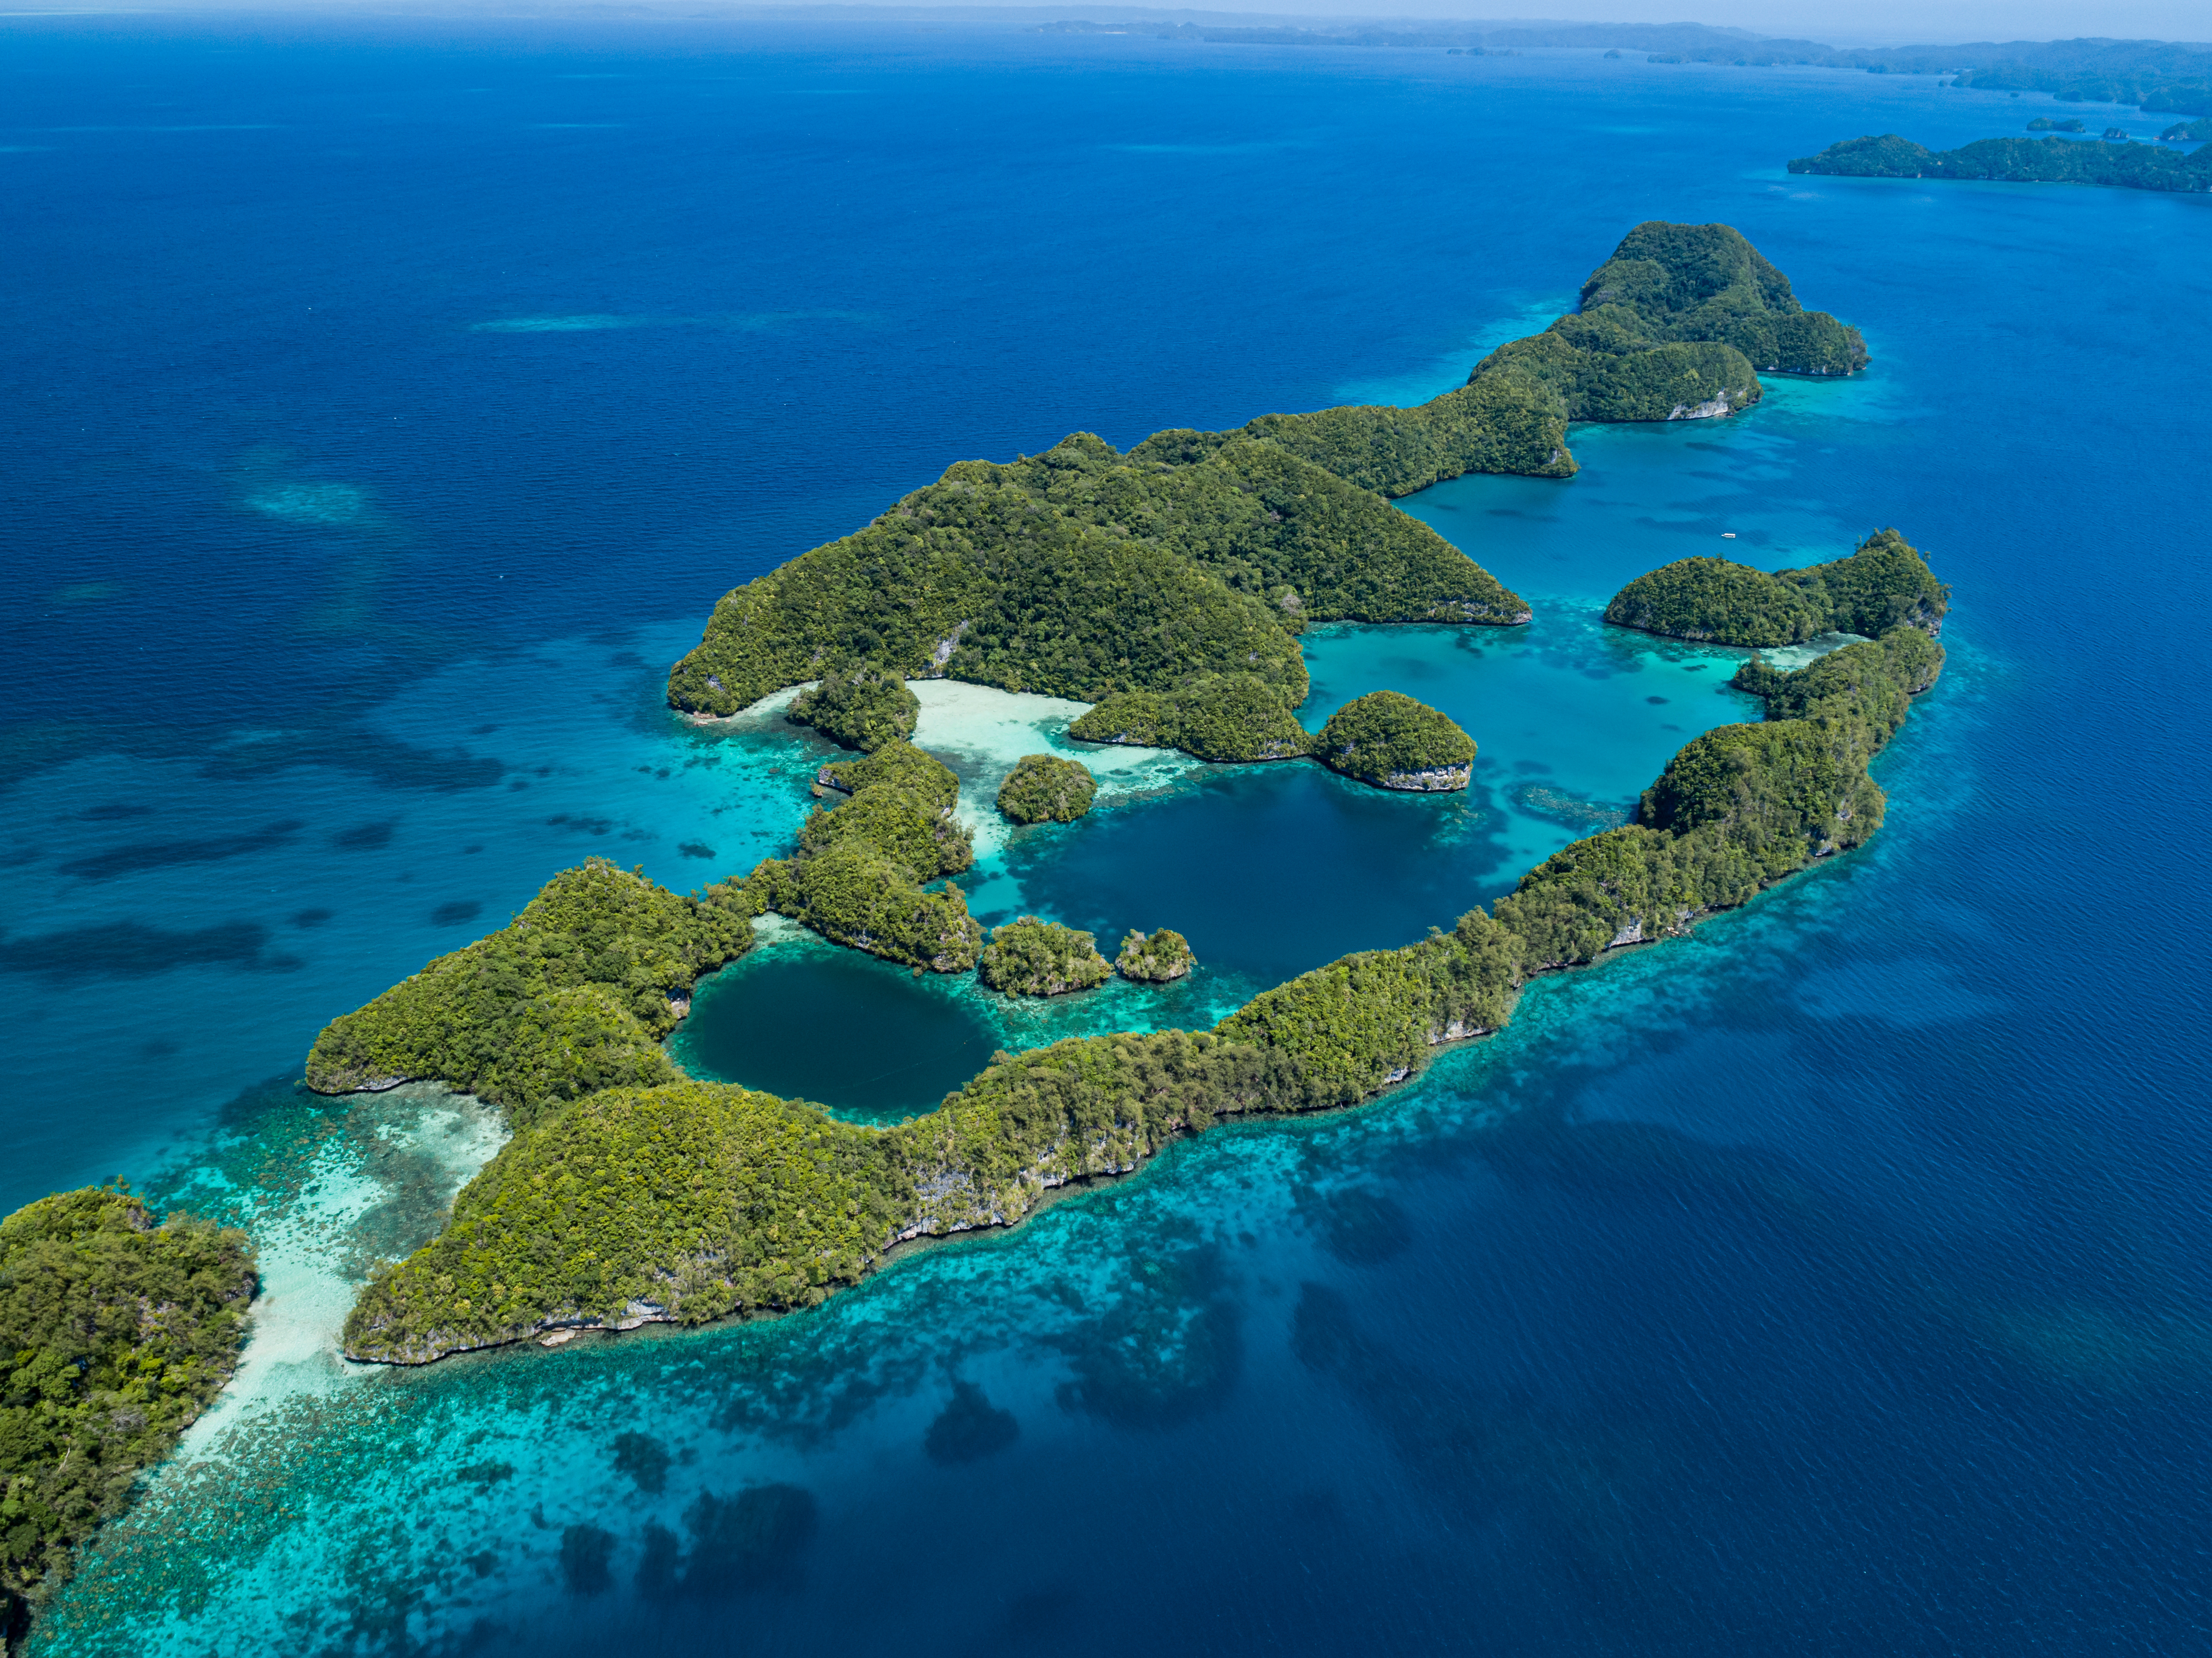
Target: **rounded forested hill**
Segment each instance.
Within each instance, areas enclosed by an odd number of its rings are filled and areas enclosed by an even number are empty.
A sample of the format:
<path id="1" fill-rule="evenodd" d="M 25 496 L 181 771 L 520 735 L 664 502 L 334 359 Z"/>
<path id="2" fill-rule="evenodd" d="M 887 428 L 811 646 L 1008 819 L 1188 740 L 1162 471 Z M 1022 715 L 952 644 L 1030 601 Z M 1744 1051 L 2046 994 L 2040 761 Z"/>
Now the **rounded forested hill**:
<path id="1" fill-rule="evenodd" d="M 749 951 L 757 907 L 734 883 L 719 883 L 697 899 L 674 893 L 599 858 L 554 876 L 508 926 L 439 959 L 356 1011 L 335 1017 L 317 1037 L 306 1064 L 307 1085 L 323 1094 L 380 1089 L 409 1079 L 435 1080 L 502 1106 L 519 1122 L 562 1100 L 607 1087 L 665 1083 L 678 1075 L 659 1043 L 678 1021 L 696 979 Z"/>
<path id="2" fill-rule="evenodd" d="M 957 774 L 942 762 L 907 741 L 886 744 L 860 758 L 830 762 L 819 768 L 816 780 L 820 786 L 851 795 L 880 783 L 893 783 L 929 804 L 940 816 L 951 813 L 957 802 L 959 786 Z"/>
<path id="3" fill-rule="evenodd" d="M 1604 615 L 1607 623 L 1685 640 L 1759 647 L 1792 645 L 1827 631 L 1877 637 L 1900 625 L 1937 635 L 1948 610 L 1949 590 L 1933 575 L 1920 555 L 1893 528 L 1872 533 L 1850 556 L 1823 564 L 1771 574 L 1720 558 L 1697 557 L 1676 562 L 1636 579 L 1613 598 Z"/>
<path id="4" fill-rule="evenodd" d="M 1797 643 L 1822 630 L 1822 620 L 1802 592 L 1756 568 L 1720 558 L 1701 556 L 1679 561 L 1636 579 L 1613 598 L 1604 615 L 1607 623 L 1685 640 L 1765 647 Z"/>
<path id="5" fill-rule="evenodd" d="M 1342 707 L 1328 722 L 1314 744 L 1314 755 L 1334 771 L 1379 787 L 1407 792 L 1446 792 L 1467 788 L 1477 750 L 1475 743 L 1447 715 L 1399 692 L 1385 690 L 1367 694 Z"/>
<path id="6" fill-rule="evenodd" d="M 1555 320 L 1544 332 L 1503 345 L 1476 366 L 1471 383 L 1510 380 L 1548 398 L 1571 420 L 1656 422 L 1729 414 L 1763 397 L 1758 371 L 1826 376 L 1854 374 L 1869 360 L 1860 335 L 1827 313 L 1803 310 L 1785 276 L 1732 227 L 1650 222 L 1634 228 L 1582 287 L 1579 311 Z"/>
<path id="7" fill-rule="evenodd" d="M 245 1233 L 178 1217 L 158 1227 L 141 1201 L 121 1188 L 92 1187 L 34 1201 L 0 1222 L 0 1629 L 66 1570 L 70 1550 L 126 1504 L 135 1479 L 167 1452 L 234 1373 L 257 1279 Z"/>
<path id="8" fill-rule="evenodd" d="M 1022 756 L 1010 774 L 998 793 L 997 805 L 1001 813 L 1017 823 L 1068 823 L 1089 812 L 1096 796 L 1097 780 L 1088 768 L 1074 761 L 1042 753 Z"/>
<path id="9" fill-rule="evenodd" d="M 1093 702 L 1118 691 L 1173 692 L 1208 676 L 1249 675 L 1274 688 L 1288 708 L 1308 689 L 1295 635 L 1313 620 L 1413 621 L 1517 626 L 1529 607 L 1440 536 L 1381 498 L 1275 445 L 1224 434 L 1172 434 L 1125 457 L 1091 434 L 1076 434 L 1045 452 L 1008 465 L 962 461 L 855 534 L 815 549 L 723 597 L 700 644 L 671 671 L 669 701 L 680 710 L 720 716 L 732 714 L 780 689 L 866 661 L 895 675 L 931 675 Z"/>
<path id="10" fill-rule="evenodd" d="M 1313 740 L 1279 693 L 1251 675 L 1230 674 L 1205 679 L 1175 693 L 1123 692 L 1104 698 L 1070 726 L 1068 735 L 1081 741 L 1176 749 L 1211 762 L 1249 762 L 1299 757 L 1308 752 Z"/>
<path id="11" fill-rule="evenodd" d="M 900 676 L 865 663 L 825 673 L 818 683 L 793 700 L 785 717 L 793 723 L 811 726 L 839 744 L 868 752 L 910 738 L 918 721 L 920 702 Z"/>
<path id="12" fill-rule="evenodd" d="M 1094 987 L 1109 977 L 1112 969 L 1096 948 L 1095 934 L 1026 915 L 996 929 L 976 962 L 978 975 L 988 987 L 1012 995 L 1046 997 Z"/>
<path id="13" fill-rule="evenodd" d="M 1149 934 L 1133 931 L 1126 935 L 1115 959 L 1115 969 L 1126 978 L 1139 981 L 1158 983 L 1167 982 L 1187 976 L 1196 965 L 1195 957 L 1184 935 L 1164 927 Z"/>

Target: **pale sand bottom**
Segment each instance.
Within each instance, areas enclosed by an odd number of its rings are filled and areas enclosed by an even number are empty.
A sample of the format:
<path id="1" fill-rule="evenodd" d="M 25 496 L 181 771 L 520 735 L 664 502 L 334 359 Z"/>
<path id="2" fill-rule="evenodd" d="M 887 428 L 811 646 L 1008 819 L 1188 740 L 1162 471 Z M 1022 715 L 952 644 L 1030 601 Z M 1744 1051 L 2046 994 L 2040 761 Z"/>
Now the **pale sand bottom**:
<path id="1" fill-rule="evenodd" d="M 1866 636 L 1847 632 L 1829 632 L 1817 635 L 1801 644 L 1761 650 L 1759 653 L 1760 659 L 1779 671 L 1795 671 L 1834 651 L 1856 643 L 1867 642 Z"/>
<path id="2" fill-rule="evenodd" d="M 207 1455 L 222 1433 L 248 1417 L 297 1395 L 325 1393 L 362 1374 L 341 1358 L 339 1333 L 362 1284 L 356 1275 L 370 1254 L 404 1253 L 424 1243 L 438 1229 L 459 1189 L 486 1165 L 508 1137 L 499 1112 L 470 1096 L 426 1082 L 356 1097 L 345 1133 L 319 1151 L 298 1194 L 273 1198 L 246 1222 L 257 1254 L 260 1284 L 238 1372 L 211 1409 L 187 1432 L 179 1455 L 185 1461 Z"/>

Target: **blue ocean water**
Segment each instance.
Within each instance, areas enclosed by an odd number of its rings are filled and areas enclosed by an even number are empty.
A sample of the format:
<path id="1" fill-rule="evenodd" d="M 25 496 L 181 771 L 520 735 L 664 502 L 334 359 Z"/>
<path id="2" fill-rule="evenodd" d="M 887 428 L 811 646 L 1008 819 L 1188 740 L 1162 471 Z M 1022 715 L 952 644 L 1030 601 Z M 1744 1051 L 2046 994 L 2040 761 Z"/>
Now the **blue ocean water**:
<path id="1" fill-rule="evenodd" d="M 113 1172 L 262 1227 L 272 1284 L 252 1411 L 217 1418 L 109 1533 L 40 1627 L 46 1652 L 1012 1649 L 2027 1653 L 2202 1650 L 2211 1365 L 2197 861 L 2208 818 L 2202 479 L 2208 204 L 2130 192 L 1790 178 L 1781 161 L 1864 131 L 1946 144 L 2016 130 L 2042 102 L 1844 73 L 1040 37 L 984 27 L 107 18 L 6 20 L 6 283 L 5 932 L 11 1084 L 0 1207 Z M 1466 801 L 1386 800 L 1303 767 L 1200 773 L 1000 853 L 976 902 L 1098 926 L 1188 926 L 1222 994 L 1449 920 L 1645 781 L 1686 731 L 1733 716 L 1695 656 L 1607 640 L 1590 616 L 1625 579 L 1692 550 L 1799 564 L 1895 523 L 1955 587 L 1950 670 L 1879 768 L 1891 817 L 1872 846 L 1674 944 L 1539 986 L 1511 1028 L 1364 1113 L 1212 1133 L 1007 1235 L 927 1250 L 804 1318 L 339 1376 L 326 1357 L 330 1297 L 366 1255 L 423 1236 L 493 1130 L 434 1098 L 313 1102 L 289 1084 L 321 1022 L 505 918 L 555 869 L 595 852 L 689 887 L 788 844 L 818 750 L 671 722 L 658 687 L 720 591 L 869 517 L 952 459 L 1449 386 L 1485 346 L 1553 315 L 1629 224 L 1650 216 L 1737 224 L 1819 305 L 1862 325 L 1877 361 L 1850 385 L 1786 385 L 1731 422 L 1577 432 L 1575 481 L 1463 479 L 1406 502 L 1540 607 L 1524 637 L 1346 629 L 1312 640 L 1310 720 L 1376 682 L 1462 709 L 1486 763 Z M 928 1025 L 983 1042 L 1186 1017 L 1134 998 L 1042 1012 L 1026 1034 L 980 996 Z M 849 1076 L 841 1109 L 913 1108 L 930 1090 Z M 775 1056 L 793 1084 L 831 1072 L 799 1042 Z"/>

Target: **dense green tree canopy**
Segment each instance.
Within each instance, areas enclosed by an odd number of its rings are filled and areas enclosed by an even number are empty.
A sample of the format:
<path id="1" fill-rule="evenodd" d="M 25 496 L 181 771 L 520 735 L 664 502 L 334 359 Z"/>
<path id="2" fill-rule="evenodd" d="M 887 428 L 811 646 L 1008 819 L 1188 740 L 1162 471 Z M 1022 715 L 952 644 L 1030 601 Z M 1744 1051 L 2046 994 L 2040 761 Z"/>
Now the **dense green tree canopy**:
<path id="1" fill-rule="evenodd" d="M 1000 813 L 1017 823 L 1068 823 L 1088 813 L 1096 796 L 1097 781 L 1088 768 L 1076 762 L 1045 753 L 1022 756 L 1001 786 L 996 802 Z"/>
<path id="2" fill-rule="evenodd" d="M 888 680 L 932 675 L 1099 703 L 1117 698 L 1184 698 L 1206 683 L 1219 688 L 1206 706 L 1121 701 L 1114 740 L 1163 742 L 1215 760 L 1285 757 L 1306 740 L 1290 716 L 1308 687 L 1295 635 L 1310 621 L 1518 625 L 1529 607 L 1428 527 L 1391 508 L 1387 500 L 1473 471 L 1565 478 L 1576 470 L 1565 438 L 1568 420 L 1657 420 L 1729 413 L 1762 395 L 1755 370 L 1845 374 L 1866 361 L 1858 336 L 1824 313 L 1803 311 L 1785 278 L 1731 228 L 1651 223 L 1634 228 L 1586 285 L 1580 311 L 1485 358 L 1463 386 L 1415 408 L 1360 406 L 1261 416 L 1237 432 L 1161 431 L 1125 455 L 1087 432 L 1010 465 L 963 461 L 854 534 L 817 548 L 723 597 L 696 647 L 671 671 L 670 704 L 695 716 L 729 716 L 784 686 L 821 679 L 793 714 L 862 747 L 911 735 L 911 714 L 873 678 L 868 713 L 844 713 L 850 672 L 868 664 Z M 1248 680 L 1273 689 L 1280 713 L 1251 701 Z"/>
<path id="3" fill-rule="evenodd" d="M 1031 916 L 1024 916 L 995 929 L 977 962 L 978 975 L 988 987 L 1009 994 L 1042 998 L 1095 987 L 1110 976 L 1112 969 L 1097 949 L 1095 934 Z"/>
<path id="4" fill-rule="evenodd" d="M 1847 557 L 1809 568 L 1770 574 L 1717 557 L 1683 559 L 1634 580 L 1610 601 L 1604 617 L 1610 623 L 1679 638 L 1743 646 L 1771 647 L 1801 642 L 1823 632 L 1857 633 L 1875 637 L 1900 625 L 1939 633 L 1950 595 L 1917 553 L 1893 528 L 1876 531 Z"/>
<path id="5" fill-rule="evenodd" d="M 2184 193 L 2212 191 L 2212 147 L 2187 154 L 2137 143 L 2078 143 L 2054 137 L 2039 140 L 2013 137 L 1986 139 L 1947 151 L 1931 151 L 1894 133 L 1840 142 L 1815 155 L 1790 161 L 1790 173 L 1840 176 L 2073 183 Z"/>
<path id="6" fill-rule="evenodd" d="M 1376 496 L 1272 444 L 1218 434 L 1165 434 L 1124 458 L 1093 435 L 1078 433 L 1049 451 L 1009 465 L 961 462 L 864 530 L 813 550 L 724 597 L 700 645 L 672 671 L 669 698 L 679 709 L 727 715 L 784 686 L 869 662 L 892 676 L 932 675 L 1094 701 L 1121 690 L 1171 691 L 1228 672 L 1261 679 L 1290 707 L 1304 698 L 1307 680 L 1294 635 L 1310 620 L 1441 621 L 1510 626 L 1528 619 L 1528 606 L 1435 533 Z"/>
<path id="7" fill-rule="evenodd" d="M 1380 787 L 1413 792 L 1453 791 L 1467 787 L 1477 750 L 1475 743 L 1448 716 L 1400 693 L 1385 690 L 1367 694 L 1343 706 L 1327 723 L 1314 746 L 1314 756 L 1335 771 Z"/>
<path id="8" fill-rule="evenodd" d="M 67 1568 L 69 1551 L 125 1505 L 135 1479 L 167 1452 L 233 1374 L 257 1280 L 245 1234 L 179 1217 L 158 1227 L 140 1201 L 123 1189 L 94 1187 L 33 1202 L 0 1222 L 0 1630 L 13 1623 L 12 1612 L 53 1586 Z"/>
<path id="9" fill-rule="evenodd" d="M 1018 1221 L 1054 1185 L 1133 1168 L 1173 1133 L 1203 1130 L 1224 1115 L 1353 1103 L 1411 1074 L 1439 1045 L 1498 1029 L 1528 975 L 1591 963 L 1616 948 L 1665 938 L 1875 832 L 1885 804 L 1866 767 L 1940 669 L 1942 650 L 1925 629 L 1905 623 L 1791 673 L 1748 663 L 1735 683 L 1767 701 L 1768 720 L 1708 732 L 1685 746 L 1641 800 L 1636 823 L 1577 841 L 1525 876 L 1512 894 L 1416 944 L 1351 956 L 1264 993 L 1210 1032 L 1079 1038 L 995 1061 L 936 1109 L 884 1132 L 836 1124 L 811 1107 L 701 1084 L 613 1090 L 562 1106 L 508 1145 L 465 1194 L 441 1237 L 375 1280 L 349 1319 L 346 1348 L 356 1357 L 413 1363 L 567 1322 L 615 1324 L 651 1316 L 693 1321 L 738 1309 L 807 1305 L 862 1273 L 899 1239 Z M 811 917 L 830 937 L 898 937 L 894 958 L 921 963 L 956 929 L 966 966 L 979 942 L 957 894 L 931 895 L 858 838 L 809 858 L 763 864 L 745 884 L 749 899 Z M 1026 917 L 994 937 L 987 974 L 1006 989 L 1042 994 L 1104 976 L 1091 936 Z M 1166 932 L 1127 938 L 1121 954 L 1145 975 L 1188 946 Z M 791 896 L 784 890 L 811 880 L 840 890 Z"/>
<path id="10" fill-rule="evenodd" d="M 1644 422 L 1728 414 L 1763 397 L 1756 370 L 1817 375 L 1848 374 L 1865 366 L 1868 356 L 1859 335 L 1826 313 L 1804 312 L 1786 278 L 1731 227 L 1650 222 L 1633 229 L 1583 285 L 1577 313 L 1559 319 L 1544 333 L 1504 345 L 1476 367 L 1474 384 L 1497 379 L 1516 383 L 1552 400 L 1569 420 Z"/>
<path id="11" fill-rule="evenodd" d="M 698 978 L 750 949 L 752 907 L 729 885 L 710 889 L 703 898 L 684 897 L 596 858 L 553 878 L 508 927 L 438 960 L 358 1011 L 337 1018 L 320 1033 L 306 1062 L 308 1086 L 326 1093 L 383 1087 L 407 1079 L 434 1079 L 529 1115 L 551 1102 L 609 1087 L 672 1081 L 678 1073 L 658 1043 L 681 1016 L 682 1002 Z"/>
<path id="12" fill-rule="evenodd" d="M 919 717 L 919 701 L 899 676 L 864 662 L 826 671 L 819 683 L 794 698 L 786 714 L 792 723 L 812 726 L 839 744 L 868 752 L 910 739 Z"/>
<path id="13" fill-rule="evenodd" d="M 819 784 L 850 795 L 878 782 L 893 781 L 912 794 L 927 801 L 939 814 L 950 812 L 957 802 L 959 786 L 957 774 L 941 762 L 907 741 L 891 743 L 859 759 L 830 762 L 817 774 Z"/>
<path id="14" fill-rule="evenodd" d="M 1195 957 L 1187 939 L 1179 932 L 1164 927 L 1148 934 L 1133 930 L 1125 936 L 1115 959 L 1115 968 L 1123 977 L 1144 982 L 1164 983 L 1187 976 L 1196 966 Z"/>
<path id="15" fill-rule="evenodd" d="M 1070 725 L 1069 735 L 1083 741 L 1179 749 L 1209 762 L 1243 762 L 1294 758 L 1309 752 L 1312 738 L 1274 689 L 1253 676 L 1231 674 L 1206 679 L 1174 693 L 1124 692 L 1103 699 Z"/>

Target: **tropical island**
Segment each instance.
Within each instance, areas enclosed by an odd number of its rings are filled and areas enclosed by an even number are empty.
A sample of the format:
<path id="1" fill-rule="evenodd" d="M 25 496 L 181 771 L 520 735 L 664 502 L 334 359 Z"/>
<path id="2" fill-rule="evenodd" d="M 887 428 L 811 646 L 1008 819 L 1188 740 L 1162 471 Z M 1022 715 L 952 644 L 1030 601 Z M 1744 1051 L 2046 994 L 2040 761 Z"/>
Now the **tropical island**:
<path id="1" fill-rule="evenodd" d="M 878 1266 L 902 1241 L 1019 1221 L 1054 1187 L 1129 1171 L 1170 1139 L 1233 1115 L 1352 1106 L 1410 1077 L 1441 1047 L 1500 1029 L 1528 978 L 1677 933 L 1875 832 L 1883 804 L 1866 766 L 1937 672 L 1943 591 L 1893 531 L 1826 567 L 1753 580 L 1760 635 L 1849 623 L 1874 636 L 1792 674 L 1756 664 L 1737 683 L 1767 701 L 1766 721 L 1712 730 L 1686 746 L 1644 793 L 1633 822 L 1577 841 L 1525 876 L 1512 893 L 1401 949 L 1360 951 L 1264 993 L 1207 1030 L 1110 1034 L 999 1056 L 934 1110 L 887 1128 L 848 1124 L 808 1103 L 683 1077 L 660 1046 L 699 976 L 745 952 L 754 917 L 774 911 L 839 943 L 927 973 L 967 973 L 1011 995 L 1056 996 L 1123 977 L 1164 983 L 1191 970 L 1188 943 L 1173 932 L 1131 933 L 1109 964 L 1089 932 L 1027 915 L 984 938 L 950 878 L 973 862 L 952 772 L 913 744 L 906 679 L 934 675 L 1089 701 L 1073 738 L 1170 745 L 1224 762 L 1313 757 L 1370 786 L 1423 793 L 1466 787 L 1476 745 L 1444 714 L 1389 690 L 1346 704 L 1316 736 L 1295 717 L 1309 688 L 1297 635 L 1321 620 L 1518 626 L 1528 605 L 1384 496 L 1470 469 L 1566 477 L 1568 418 L 1662 419 L 1728 412 L 1756 398 L 1759 371 L 1842 375 L 1866 361 L 1856 332 L 1797 304 L 1786 280 L 1728 227 L 1639 226 L 1585 284 L 1579 312 L 1478 363 L 1467 386 L 1419 408 L 1266 416 L 1234 433 L 1162 432 L 1124 454 L 1085 433 L 1009 465 L 963 461 L 868 526 L 729 593 L 670 681 L 670 702 L 693 719 L 719 720 L 798 684 L 790 711 L 863 755 L 823 765 L 793 850 L 687 898 L 598 860 L 556 878 L 510 926 L 441 961 L 324 1030 L 307 1061 L 308 1084 L 329 1091 L 432 1079 L 498 1102 L 515 1131 L 422 1250 L 376 1270 L 345 1325 L 349 1357 L 404 1364 L 540 1334 L 807 1307 Z M 1632 608 L 1656 629 L 1711 623 L 1706 577 L 1663 572 Z M 1036 765 L 1012 799 L 1066 810 L 1069 773 Z"/>
<path id="2" fill-rule="evenodd" d="M 1048 754 L 1033 754 L 1020 757 L 998 793 L 997 805 L 1000 813 L 1017 823 L 1069 823 L 1088 813 L 1095 799 L 1097 782 L 1091 772 L 1079 762 Z"/>
<path id="3" fill-rule="evenodd" d="M 1000 1057 L 934 1110 L 887 1129 L 843 1123 L 820 1108 L 731 1085 L 680 1080 L 593 1089 L 549 1076 L 537 1101 L 510 1108 L 517 1134 L 461 1195 L 443 1233 L 406 1260 L 379 1269 L 347 1321 L 344 1349 L 356 1359 L 407 1363 L 564 1329 L 679 1322 L 812 1305 L 875 1268 L 900 1241 L 1018 1222 L 1054 1187 L 1130 1170 L 1170 1139 L 1236 1114 L 1295 1112 L 1355 1104 L 1411 1076 L 1442 1046 L 1500 1029 L 1531 975 L 1591 964 L 1615 949 L 1677 935 L 1877 830 L 1884 799 L 1866 767 L 1939 672 L 1943 651 L 1923 625 L 1907 620 L 1793 672 L 1747 664 L 1736 683 L 1767 701 L 1765 722 L 1719 727 L 1687 744 L 1641 799 L 1634 823 L 1577 841 L 1525 876 L 1512 894 L 1413 945 L 1350 956 L 1265 993 L 1206 1031 L 1104 1035 Z M 994 937 L 1007 988 L 1031 994 L 1104 968 L 1089 936 L 1029 917 Z M 673 961 L 696 923 L 678 900 L 640 906 L 605 866 L 592 887 L 630 916 L 659 917 L 670 942 L 641 953 Z M 741 914 L 794 878 L 772 859 L 701 907 Z M 969 920 L 968 959 L 984 952 Z"/>
<path id="4" fill-rule="evenodd" d="M 1196 967 L 1196 959 L 1185 937 L 1176 931 L 1162 928 L 1148 935 L 1134 930 L 1125 935 L 1115 963 L 1115 971 L 1126 978 L 1140 982 L 1166 983 L 1188 976 Z"/>
<path id="5" fill-rule="evenodd" d="M 1114 969 L 1097 949 L 1094 933 L 1025 915 L 995 930 L 978 960 L 978 976 L 988 987 L 1012 995 L 1043 998 L 1096 987 L 1111 976 Z"/>
<path id="6" fill-rule="evenodd" d="M 1467 733 L 1446 715 L 1400 693 L 1382 689 L 1349 701 L 1329 719 L 1315 744 L 1314 755 L 1332 769 L 1385 790 L 1422 793 L 1459 791 L 1468 787 L 1478 748 Z"/>
<path id="7" fill-rule="evenodd" d="M 2172 192 L 2212 191 L 2212 149 L 2185 153 L 2136 143 L 2073 142 L 2053 136 L 2039 140 L 2009 137 L 1983 140 L 1948 151 L 1931 151 L 1896 134 L 1841 141 L 1814 156 L 1791 160 L 1787 164 L 1790 173 L 1850 177 L 1937 179 L 2030 183 L 2070 183 Z"/>
<path id="8" fill-rule="evenodd" d="M 72 1549 L 125 1505 L 137 1476 L 167 1455 L 234 1374 L 257 1283 L 252 1254 L 242 1232 L 174 1215 L 160 1225 L 126 1187 L 85 1187 L 33 1202 L 0 1222 L 0 1638 L 13 1639 L 32 1611 L 66 1576 Z"/>
<path id="9" fill-rule="evenodd" d="M 1677 562 L 1632 580 L 1609 602 L 1604 618 L 1608 623 L 1683 640 L 1759 647 L 1794 645 L 1828 632 L 1875 637 L 1905 624 L 1939 636 L 1950 592 L 1894 528 L 1871 534 L 1850 556 L 1829 563 L 1771 574 L 1717 557 L 1694 557 Z"/>

